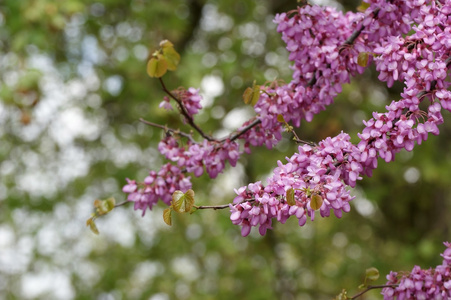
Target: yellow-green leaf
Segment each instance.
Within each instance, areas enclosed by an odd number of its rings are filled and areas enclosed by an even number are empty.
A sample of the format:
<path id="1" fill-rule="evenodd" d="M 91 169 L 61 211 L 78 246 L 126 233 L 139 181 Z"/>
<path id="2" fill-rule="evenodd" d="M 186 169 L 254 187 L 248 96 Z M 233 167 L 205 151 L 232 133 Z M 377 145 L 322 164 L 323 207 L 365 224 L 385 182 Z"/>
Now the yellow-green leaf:
<path id="1" fill-rule="evenodd" d="M 370 7 L 370 4 L 365 2 L 363 2 L 357 7 L 357 11 L 361 12 L 365 12 L 367 9 L 368 8 Z"/>
<path id="2" fill-rule="evenodd" d="M 366 67 L 368 63 L 369 57 L 369 53 L 367 52 L 360 52 L 358 56 L 358 58 L 357 62 L 359 66 Z"/>
<path id="3" fill-rule="evenodd" d="M 287 203 L 291 206 L 292 206 L 296 204 L 294 196 L 294 189 L 292 188 L 286 191 L 286 197 Z"/>
<path id="4" fill-rule="evenodd" d="M 150 77 L 154 77 L 159 78 L 163 76 L 167 71 L 168 67 L 168 64 L 165 58 L 160 54 L 159 55 L 152 57 L 149 61 L 147 65 L 147 72 Z"/>
<path id="5" fill-rule="evenodd" d="M 320 209 L 323 203 L 323 199 L 319 194 L 314 193 L 311 197 L 310 206 L 313 210 L 317 210 Z"/>
<path id="6" fill-rule="evenodd" d="M 163 219 L 166 224 L 170 226 L 172 225 L 172 218 L 171 220 L 172 209 L 170 208 L 166 208 L 163 212 Z"/>
<path id="7" fill-rule="evenodd" d="M 190 189 L 185 193 L 179 190 L 175 191 L 172 196 L 172 206 L 174 210 L 174 211 L 183 213 L 184 212 L 190 212 L 194 204 L 194 191 Z"/>
<path id="8" fill-rule="evenodd" d="M 175 71 L 180 60 L 180 56 L 178 52 L 171 46 L 172 47 L 165 47 L 162 49 L 163 55 L 167 63 L 167 69 L 173 71 Z"/>
<path id="9" fill-rule="evenodd" d="M 115 199 L 112 197 L 109 198 L 104 200 L 100 200 L 96 199 L 94 202 L 94 206 L 96 207 L 97 214 L 100 215 L 104 215 L 110 212 L 115 206 Z"/>
<path id="10" fill-rule="evenodd" d="M 97 199 L 94 201 L 94 207 L 98 208 L 99 207 L 101 206 L 102 202 L 101 200 Z"/>
<path id="11" fill-rule="evenodd" d="M 245 104 L 249 104 L 253 106 L 258 102 L 260 96 L 261 88 L 260 90 L 260 85 L 256 85 L 254 81 L 253 87 L 252 88 L 250 87 L 246 88 L 246 89 L 243 95 L 243 99 L 245 103 Z"/>
<path id="12" fill-rule="evenodd" d="M 114 209 L 115 205 L 115 198 L 111 197 L 109 198 L 103 201 L 105 201 L 106 208 L 107 206 L 108 211 L 112 211 L 110 210 Z"/>
<path id="13" fill-rule="evenodd" d="M 98 236 L 99 232 L 97 228 L 95 223 L 94 218 L 91 218 L 87 220 L 87 226 L 89 226 L 91 231 Z"/>
<path id="14" fill-rule="evenodd" d="M 165 40 L 161 41 L 159 45 L 160 45 L 161 48 L 173 47 L 174 45 L 168 40 Z"/>
<path id="15" fill-rule="evenodd" d="M 284 119 L 283 115 L 279 114 L 278 116 L 277 114 L 277 121 L 281 123 L 286 123 L 285 119 Z"/>
<path id="16" fill-rule="evenodd" d="M 244 92 L 243 96 L 243 100 L 245 104 L 250 104 L 250 103 L 252 99 L 253 89 L 250 87 L 248 87 Z"/>
<path id="17" fill-rule="evenodd" d="M 254 83 L 253 89 L 253 93 L 251 101 L 251 105 L 254 106 L 255 106 L 258 101 L 260 97 L 260 91 L 261 93 L 260 85 L 255 85 Z"/>
<path id="18" fill-rule="evenodd" d="M 366 270 L 366 277 L 368 280 L 375 281 L 378 279 L 380 274 L 379 273 L 378 269 L 372 267 L 367 269 Z"/>

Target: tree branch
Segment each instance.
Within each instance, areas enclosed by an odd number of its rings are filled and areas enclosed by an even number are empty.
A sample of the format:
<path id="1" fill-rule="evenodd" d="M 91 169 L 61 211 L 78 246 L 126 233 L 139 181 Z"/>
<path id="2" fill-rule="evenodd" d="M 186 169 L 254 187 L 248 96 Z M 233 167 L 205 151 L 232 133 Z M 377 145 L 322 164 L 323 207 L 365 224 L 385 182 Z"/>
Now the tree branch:
<path id="1" fill-rule="evenodd" d="M 351 297 L 349 298 L 351 299 L 355 299 L 359 297 L 364 294 L 370 290 L 375 289 L 381 289 L 387 287 L 398 287 L 398 285 L 397 284 L 394 284 L 390 285 L 368 285 L 366 289 Z"/>
<path id="2" fill-rule="evenodd" d="M 254 127 L 261 123 L 261 120 L 257 119 L 256 120 L 247 126 L 241 131 L 237 133 L 234 135 L 229 135 L 229 137 L 221 139 L 220 142 L 222 142 L 228 139 L 230 139 L 230 141 L 233 141 L 237 139 L 243 135 L 248 131 Z"/>
<path id="3" fill-rule="evenodd" d="M 194 205 L 195 208 L 198 209 L 210 209 L 217 210 L 224 209 L 229 207 L 229 204 L 224 204 L 226 205 L 206 206 L 198 206 Z"/>
<path id="4" fill-rule="evenodd" d="M 114 208 L 115 208 L 126 205 L 127 204 L 131 203 L 131 201 L 125 201 L 120 203 L 119 203 L 114 206 Z"/>
<path id="5" fill-rule="evenodd" d="M 195 124 L 193 119 L 189 114 L 182 102 L 182 101 L 169 91 L 165 85 L 161 77 L 160 76 L 159 80 L 162 86 L 164 92 L 167 94 L 178 103 L 180 111 L 182 114 L 186 119 L 190 126 L 196 130 L 203 138 L 209 141 L 214 141 L 216 140 L 212 137 L 203 132 L 201 128 L 196 124 Z"/>
<path id="6" fill-rule="evenodd" d="M 172 132 L 176 134 L 180 135 L 189 139 L 193 142 L 195 143 L 195 141 L 192 136 L 192 135 L 169 127 L 158 124 L 145 120 L 142 118 L 140 118 L 139 121 L 147 125 L 165 130 L 166 131 Z"/>

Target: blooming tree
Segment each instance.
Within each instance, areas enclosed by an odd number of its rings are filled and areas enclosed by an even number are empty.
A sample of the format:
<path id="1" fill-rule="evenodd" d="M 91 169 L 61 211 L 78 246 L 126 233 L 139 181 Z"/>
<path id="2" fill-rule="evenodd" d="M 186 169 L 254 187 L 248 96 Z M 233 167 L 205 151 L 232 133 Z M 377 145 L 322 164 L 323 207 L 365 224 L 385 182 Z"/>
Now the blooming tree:
<path id="1" fill-rule="evenodd" d="M 244 102 L 254 107 L 255 116 L 224 138 L 216 138 L 207 134 L 195 123 L 195 116 L 201 108 L 201 96 L 196 88 L 169 90 L 162 78 L 167 71 L 176 69 L 180 57 L 169 41 L 163 41 L 148 63 L 147 70 L 149 75 L 158 79 L 167 95 L 160 104 L 161 108 L 172 110 L 175 106 L 184 122 L 192 131 L 188 132 L 142 120 L 146 124 L 163 129 L 166 134 L 157 147 L 169 162 L 156 171 L 151 171 L 143 181 L 128 180 L 122 191 L 127 194 L 127 201 L 134 203 L 135 210 L 141 210 L 143 214 L 160 200 L 169 206 L 164 212 L 164 221 L 170 225 L 172 212 L 191 212 L 197 209 L 230 209 L 232 223 L 240 226 L 242 236 L 247 236 L 253 227 L 257 227 L 260 234 L 265 235 L 274 222 L 285 223 L 289 217 L 297 217 L 300 227 L 316 217 L 328 217 L 332 212 L 337 218 L 350 211 L 351 191 L 364 176 L 370 177 L 380 158 L 390 163 L 402 149 L 409 151 L 427 139 L 429 134 L 439 135 L 438 125 L 443 124 L 442 109 L 451 110 L 451 96 L 448 70 L 451 63 L 451 0 L 366 0 L 360 11 L 343 13 L 329 7 L 305 5 L 289 12 L 277 15 L 274 20 L 289 52 L 293 73 L 291 82 L 285 83 L 277 80 L 265 84 L 248 87 L 243 94 Z M 400 97 L 387 105 L 385 112 L 374 112 L 371 119 L 362 121 L 365 127 L 358 135 L 360 142 L 353 144 L 349 135 L 344 132 L 315 143 L 303 141 L 293 131 L 293 127 L 300 127 L 302 119 L 310 123 L 314 116 L 326 108 L 342 90 L 342 85 L 349 82 L 353 76 L 361 73 L 373 62 L 379 74 L 378 78 L 390 87 L 397 81 L 405 85 Z M 206 172 L 212 179 L 222 172 L 228 162 L 233 168 L 244 153 L 251 154 L 251 147 L 265 146 L 270 150 L 281 140 L 283 131 L 293 132 L 295 143 L 299 143 L 298 151 L 287 158 L 285 162 L 278 161 L 272 175 L 266 183 L 256 182 L 234 189 L 237 195 L 232 203 L 218 206 L 199 206 L 195 204 L 191 181 L 191 175 L 198 177 Z M 443 264 L 435 269 L 425 270 L 416 267 L 408 274 L 393 272 L 387 276 L 388 281 L 381 292 L 386 299 L 447 299 L 451 297 L 450 244 L 446 243 Z M 96 202 L 97 212 L 87 223 L 95 230 L 94 219 L 116 207 L 111 199 Z M 196 140 L 193 130 L 201 138 Z M 347 299 L 343 292 L 339 297 Z"/>

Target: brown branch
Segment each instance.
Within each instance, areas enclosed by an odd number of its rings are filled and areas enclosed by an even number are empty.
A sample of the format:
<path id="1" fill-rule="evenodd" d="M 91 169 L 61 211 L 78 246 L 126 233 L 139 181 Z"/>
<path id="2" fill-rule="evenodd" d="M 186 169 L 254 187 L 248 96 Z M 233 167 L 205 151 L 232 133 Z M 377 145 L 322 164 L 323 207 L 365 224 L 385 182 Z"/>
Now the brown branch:
<path id="1" fill-rule="evenodd" d="M 131 201 L 126 201 L 119 203 L 114 206 L 114 208 L 126 205 L 127 204 L 131 203 Z"/>
<path id="2" fill-rule="evenodd" d="M 252 122 L 252 123 L 248 125 L 242 130 L 233 135 L 232 134 L 225 138 L 223 138 L 219 141 L 222 142 L 223 142 L 228 139 L 231 141 L 233 141 L 237 139 L 243 135 L 248 131 L 254 127 L 261 123 L 261 120 L 257 119 Z"/>
<path id="3" fill-rule="evenodd" d="M 211 209 L 215 210 L 224 209 L 229 207 L 229 204 L 224 204 L 226 205 L 218 205 L 214 206 L 216 205 L 210 206 L 198 206 L 194 205 L 195 208 L 198 209 Z"/>
<path id="4" fill-rule="evenodd" d="M 155 123 L 145 120 L 142 118 L 140 118 L 139 121 L 147 125 L 158 128 L 162 129 L 167 132 L 172 132 L 181 136 L 185 137 L 189 139 L 193 142 L 195 142 L 191 134 L 186 133 L 172 128 Z"/>
<path id="5" fill-rule="evenodd" d="M 203 132 L 201 128 L 196 124 L 195 124 L 193 119 L 189 114 L 182 102 L 181 100 L 177 98 L 174 94 L 169 91 L 165 85 L 161 77 L 160 76 L 159 80 L 162 86 L 164 92 L 169 95 L 172 99 L 176 101 L 179 106 L 179 109 L 182 114 L 186 119 L 190 126 L 196 130 L 203 138 L 209 141 L 215 141 L 217 140 Z"/>
<path id="6" fill-rule="evenodd" d="M 398 287 L 398 285 L 397 284 L 393 284 L 391 285 L 368 285 L 366 289 L 351 297 L 350 299 L 355 299 L 359 297 L 364 294 L 370 290 L 375 289 L 379 289 L 387 287 Z"/>
<path id="7" fill-rule="evenodd" d="M 197 209 L 211 209 L 215 210 L 224 209 L 230 207 L 230 204 L 234 205 L 231 203 L 229 204 L 218 205 L 206 206 L 197 206 L 195 205 L 193 206 Z M 255 198 L 250 198 L 252 199 L 248 199 L 244 200 L 236 204 L 240 204 L 248 202 L 254 202 L 255 200 Z"/>
<path id="8" fill-rule="evenodd" d="M 295 137 L 292 139 L 297 143 L 299 143 L 309 145 L 313 147 L 317 147 L 318 145 L 316 143 L 302 140 L 298 138 L 296 134 L 295 133 Z M 294 134 L 294 131 L 293 132 Z"/>

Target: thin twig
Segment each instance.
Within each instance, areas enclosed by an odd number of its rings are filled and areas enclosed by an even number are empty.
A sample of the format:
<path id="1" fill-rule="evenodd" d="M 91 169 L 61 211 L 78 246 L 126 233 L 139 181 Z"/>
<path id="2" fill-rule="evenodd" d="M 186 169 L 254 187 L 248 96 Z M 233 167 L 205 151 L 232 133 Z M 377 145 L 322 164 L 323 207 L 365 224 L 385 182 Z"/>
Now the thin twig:
<path id="1" fill-rule="evenodd" d="M 233 135 L 229 135 L 228 137 L 224 138 L 221 139 L 220 142 L 223 142 L 228 139 L 231 141 L 233 141 L 237 139 L 243 135 L 248 131 L 254 127 L 261 123 L 261 119 L 257 119 L 252 122 L 252 123 L 248 125 L 242 130 Z"/>
<path id="2" fill-rule="evenodd" d="M 230 207 L 230 204 L 224 204 L 222 205 L 203 206 L 198 206 L 194 205 L 195 208 L 198 209 L 211 209 L 216 210 L 228 208 Z M 231 202 L 232 205 L 236 205 L 248 202 L 254 202 L 255 200 L 255 198 L 250 198 L 252 199 L 246 199 L 236 204 L 232 204 Z"/>
<path id="3" fill-rule="evenodd" d="M 368 285 L 366 289 L 351 297 L 350 299 L 355 299 L 359 297 L 364 294 L 370 290 L 375 289 L 379 289 L 387 287 L 398 287 L 398 285 L 397 284 L 393 284 L 391 285 Z"/>
<path id="4" fill-rule="evenodd" d="M 217 210 L 222 209 L 229 208 L 229 204 L 224 204 L 226 205 L 206 206 L 198 206 L 194 205 L 195 208 L 198 209 L 210 209 Z"/>
<path id="5" fill-rule="evenodd" d="M 195 141 L 192 136 L 193 135 L 171 128 L 155 123 L 145 120 L 142 118 L 140 118 L 139 121 L 147 125 L 165 130 L 165 131 L 172 132 L 181 136 L 185 137 L 189 139 L 193 142 L 195 142 Z"/>
<path id="6" fill-rule="evenodd" d="M 131 201 L 125 201 L 120 203 L 119 203 L 114 206 L 115 208 L 118 207 L 123 206 L 127 204 L 131 203 Z"/>
<path id="7" fill-rule="evenodd" d="M 302 140 L 298 138 L 296 134 L 295 135 L 295 136 L 293 140 L 297 143 L 300 143 L 312 146 L 313 147 L 317 147 L 318 145 L 316 143 Z M 294 134 L 294 131 L 293 132 Z"/>
<path id="8" fill-rule="evenodd" d="M 193 118 L 191 117 L 183 104 L 180 99 L 179 99 L 167 89 L 161 77 L 160 76 L 159 80 L 162 86 L 164 92 L 167 94 L 178 103 L 180 111 L 186 119 L 191 127 L 192 127 L 205 139 L 209 141 L 214 141 L 216 140 L 212 137 L 203 132 L 201 128 L 196 124 L 194 122 Z"/>

